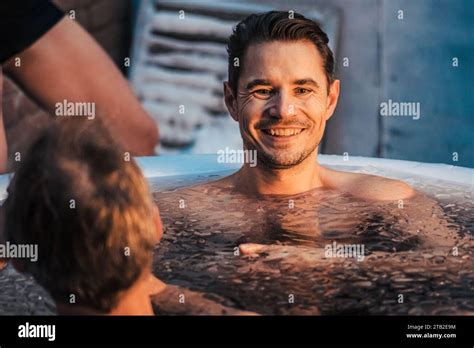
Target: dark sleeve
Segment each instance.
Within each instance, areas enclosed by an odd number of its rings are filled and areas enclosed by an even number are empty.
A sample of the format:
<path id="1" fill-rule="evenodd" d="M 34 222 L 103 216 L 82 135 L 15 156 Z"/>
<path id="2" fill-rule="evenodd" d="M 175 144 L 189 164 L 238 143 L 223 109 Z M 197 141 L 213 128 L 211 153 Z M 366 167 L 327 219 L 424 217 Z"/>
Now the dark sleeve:
<path id="1" fill-rule="evenodd" d="M 48 0 L 0 0 L 0 65 L 4 62 L 30 46 L 51 28 L 64 16 L 63 12 Z"/>

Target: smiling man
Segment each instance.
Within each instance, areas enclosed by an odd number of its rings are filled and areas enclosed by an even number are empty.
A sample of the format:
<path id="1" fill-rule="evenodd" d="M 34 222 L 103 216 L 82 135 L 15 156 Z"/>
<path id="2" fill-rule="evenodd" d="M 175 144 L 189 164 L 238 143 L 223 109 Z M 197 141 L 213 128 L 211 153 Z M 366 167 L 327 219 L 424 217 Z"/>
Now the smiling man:
<path id="1" fill-rule="evenodd" d="M 154 256 L 157 265 L 167 262 L 173 270 L 172 274 L 156 269 L 157 275 L 165 281 L 185 277 L 197 289 L 216 293 L 240 304 L 251 304 L 250 310 L 265 314 L 280 313 L 281 306 L 275 305 L 274 298 L 287 298 L 289 289 L 302 289 L 299 296 L 317 291 L 326 294 L 325 282 L 302 280 L 300 274 L 318 274 L 324 279 L 334 278 L 333 267 L 340 259 L 357 264 L 353 269 L 371 271 L 375 268 L 367 256 L 378 252 L 381 268 L 387 258 L 398 259 L 401 252 L 415 253 L 427 249 L 448 254 L 458 242 L 456 232 L 449 224 L 437 202 L 415 191 L 405 183 L 376 176 L 337 171 L 323 167 L 317 161 L 318 148 L 326 126 L 337 105 L 340 83 L 334 76 L 334 59 L 326 35 L 317 24 L 297 14 L 291 19 L 286 12 L 271 12 L 259 15 L 251 15 L 237 25 L 229 41 L 229 81 L 224 83 L 225 101 L 231 115 L 239 125 L 245 153 L 257 154 L 257 161 L 246 161 L 238 172 L 216 181 L 154 194 L 166 228 L 162 249 L 167 251 Z M 319 314 L 320 308 L 295 308 L 292 314 Z M 257 259 L 240 258 L 242 254 L 263 254 Z M 349 268 L 340 286 L 346 286 L 351 273 Z M 333 250 L 347 250 L 341 254 L 336 251 L 327 253 Z M 348 248 L 359 251 L 351 254 Z M 257 294 L 255 289 L 266 289 Z"/>
<path id="2" fill-rule="evenodd" d="M 414 192 L 411 187 L 401 182 L 370 175 L 342 172 L 328 169 L 317 163 L 318 146 L 323 136 L 326 124 L 333 114 L 337 104 L 341 82 L 334 77 L 334 57 L 328 45 L 328 37 L 316 23 L 298 14 L 291 15 L 287 12 L 272 12 L 251 15 L 238 24 L 230 38 L 228 49 L 229 59 L 229 81 L 224 83 L 225 102 L 233 119 L 239 123 L 245 150 L 257 151 L 258 165 L 253 167 L 245 163 L 240 171 L 223 180 L 248 194 L 297 194 L 321 187 L 333 188 L 365 199 L 388 200 L 403 199 L 412 196 Z"/>

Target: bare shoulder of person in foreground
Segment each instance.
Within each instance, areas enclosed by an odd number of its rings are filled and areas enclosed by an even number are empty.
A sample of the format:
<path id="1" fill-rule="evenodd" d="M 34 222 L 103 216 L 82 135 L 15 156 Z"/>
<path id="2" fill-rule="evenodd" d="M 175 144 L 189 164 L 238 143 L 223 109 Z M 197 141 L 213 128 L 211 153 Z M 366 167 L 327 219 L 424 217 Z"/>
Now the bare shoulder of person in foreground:
<path id="1" fill-rule="evenodd" d="M 174 285 L 169 285 L 165 284 L 153 276 L 150 280 L 151 296 L 151 301 L 155 315 L 259 315 L 253 312 L 240 310 L 227 306 L 206 297 L 204 293 L 194 291 Z"/>

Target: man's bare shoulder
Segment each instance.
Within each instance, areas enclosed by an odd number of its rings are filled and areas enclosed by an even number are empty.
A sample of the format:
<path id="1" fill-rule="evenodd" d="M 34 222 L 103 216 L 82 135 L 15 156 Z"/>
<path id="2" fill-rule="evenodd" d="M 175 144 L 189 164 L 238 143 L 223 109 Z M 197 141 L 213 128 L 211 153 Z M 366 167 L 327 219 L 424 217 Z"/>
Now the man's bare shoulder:
<path id="1" fill-rule="evenodd" d="M 339 171 L 321 167 L 322 180 L 325 186 L 333 189 L 342 191 L 363 199 L 380 200 L 388 201 L 393 200 L 407 199 L 413 197 L 416 192 L 411 186 L 401 181 L 368 174 L 354 173 Z M 217 180 L 193 186 L 187 189 L 204 193 L 214 190 L 231 189 L 235 187 L 234 174 Z"/>
<path id="2" fill-rule="evenodd" d="M 410 198 L 414 196 L 416 192 L 411 186 L 401 181 L 368 174 L 354 173 L 333 170 L 325 168 L 323 175 L 323 182 L 329 187 L 340 190 L 360 198 L 376 200 L 397 200 Z"/>

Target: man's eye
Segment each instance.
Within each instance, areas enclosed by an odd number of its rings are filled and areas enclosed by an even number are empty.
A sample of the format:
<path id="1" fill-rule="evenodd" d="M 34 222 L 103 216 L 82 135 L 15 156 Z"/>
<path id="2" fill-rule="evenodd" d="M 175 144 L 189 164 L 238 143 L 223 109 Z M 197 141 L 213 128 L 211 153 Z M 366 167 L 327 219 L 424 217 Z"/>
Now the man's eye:
<path id="1" fill-rule="evenodd" d="M 300 88 L 296 88 L 295 91 L 298 94 L 307 94 L 311 92 L 312 92 L 312 90 L 305 88 L 304 88 L 298 87 Z"/>
<path id="2" fill-rule="evenodd" d="M 272 94 L 272 90 L 268 89 L 258 89 L 260 90 L 256 90 L 252 93 L 264 96 L 268 96 Z"/>

